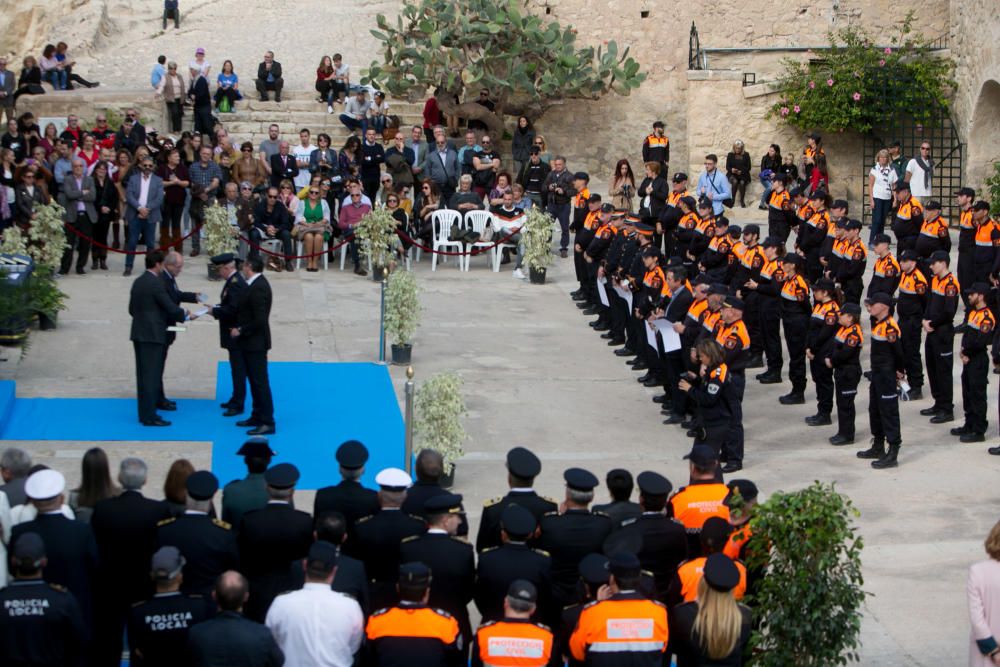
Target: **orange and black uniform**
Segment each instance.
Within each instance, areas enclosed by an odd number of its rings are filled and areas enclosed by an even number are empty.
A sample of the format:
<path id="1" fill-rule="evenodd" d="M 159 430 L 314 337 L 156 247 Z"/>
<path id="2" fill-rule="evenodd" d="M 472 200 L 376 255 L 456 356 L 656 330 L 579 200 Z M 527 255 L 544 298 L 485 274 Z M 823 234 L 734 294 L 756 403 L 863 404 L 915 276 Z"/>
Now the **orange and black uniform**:
<path id="1" fill-rule="evenodd" d="M 417 664 L 423 667 L 459 667 L 465 665 L 463 646 L 464 639 L 461 635 L 457 621 L 446 612 L 417 604 L 403 603 L 399 606 L 376 611 L 367 622 L 363 664 L 367 667 L 410 667 Z"/>
<path id="2" fill-rule="evenodd" d="M 807 221 L 814 215 L 815 211 L 809 203 L 798 205 L 793 201 L 792 206 L 794 213 L 791 219 L 791 223 L 796 233 L 796 239 L 795 244 L 797 247 Z"/>
<path id="3" fill-rule="evenodd" d="M 809 298 L 810 290 L 808 282 L 799 273 L 785 278 L 781 285 L 780 295 L 781 307 L 781 316 L 789 358 L 789 376 L 792 386 L 792 392 L 799 393 L 804 392 L 806 385 L 806 372 L 805 353 L 808 329 L 811 312 Z"/>
<path id="4" fill-rule="evenodd" d="M 972 310 L 969 314 L 967 324 L 961 340 L 961 351 L 969 360 L 963 367 L 961 381 L 966 430 L 973 434 L 984 434 L 988 426 L 987 415 L 987 389 L 989 374 L 989 356 L 987 351 L 994 336 L 996 327 L 995 317 L 988 307 Z"/>
<path id="5" fill-rule="evenodd" d="M 916 244 L 915 249 L 925 266 L 928 259 L 933 252 L 940 250 L 951 252 L 951 242 L 949 232 L 949 224 L 947 220 L 938 214 L 934 219 L 929 220 L 925 217 L 922 222 Z"/>
<path id="6" fill-rule="evenodd" d="M 678 567 L 674 589 L 677 596 L 682 602 L 690 602 L 698 599 L 697 591 L 699 583 L 703 577 L 703 571 L 707 557 L 701 556 L 684 562 Z M 733 590 L 733 595 L 736 600 L 740 600 L 745 596 L 747 588 L 747 571 L 744 564 L 734 558 L 734 562 L 739 572 L 739 582 Z"/>
<path id="7" fill-rule="evenodd" d="M 591 667 L 661 667 L 669 638 L 666 606 L 660 603 L 646 599 L 639 593 L 634 591 L 622 591 L 603 601 L 591 603 L 584 607 L 569 642 L 570 651 L 573 658 Z"/>
<path id="8" fill-rule="evenodd" d="M 733 246 L 731 238 L 724 232 L 711 237 L 706 250 L 702 255 L 699 262 L 701 271 L 707 274 L 713 283 L 726 281 L 732 254 Z"/>
<path id="9" fill-rule="evenodd" d="M 811 217 L 802 224 L 800 228 L 797 245 L 807 259 L 807 275 L 811 282 L 817 280 L 821 275 L 823 267 L 819 261 L 821 251 L 828 236 L 828 232 L 833 223 L 827 210 L 820 210 L 813 213 Z"/>
<path id="10" fill-rule="evenodd" d="M 868 252 L 865 243 L 860 239 L 853 241 L 845 241 L 841 247 L 841 256 L 834 275 L 835 282 L 839 283 L 843 292 L 845 302 L 860 304 L 861 296 L 864 290 L 863 276 L 867 265 Z"/>
<path id="11" fill-rule="evenodd" d="M 860 324 L 854 324 L 848 327 L 839 327 L 825 358 L 830 359 L 836 388 L 836 399 L 838 423 L 838 434 L 853 440 L 855 433 L 855 400 L 861 375 L 860 355 L 863 345 L 863 332 Z"/>
<path id="12" fill-rule="evenodd" d="M 921 346 L 923 332 L 922 323 L 930 289 L 929 283 L 918 267 L 912 271 L 902 273 L 899 282 L 899 297 L 897 303 L 898 323 L 901 334 L 901 341 L 907 380 L 913 390 L 922 388 L 924 380 Z"/>
<path id="13" fill-rule="evenodd" d="M 894 213 L 891 227 L 897 241 L 897 252 L 915 248 L 917 239 L 923 223 L 923 208 L 921 203 L 911 195 L 906 201 L 898 205 Z"/>
<path id="14" fill-rule="evenodd" d="M 664 255 L 669 258 L 678 254 L 675 248 L 676 240 L 676 231 L 683 214 L 678 201 L 683 197 L 692 196 L 686 188 L 680 191 L 671 190 L 668 195 L 665 206 L 661 209 L 657 222 L 662 230 L 665 242 Z"/>
<path id="15" fill-rule="evenodd" d="M 942 277 L 933 277 L 924 319 L 929 321 L 934 330 L 927 334 L 925 345 L 925 358 L 929 383 L 934 402 L 933 407 L 938 413 L 953 414 L 953 389 L 952 385 L 954 360 L 953 350 L 954 336 L 954 319 L 959 301 L 960 285 L 951 272 Z"/>
<path id="16" fill-rule="evenodd" d="M 1000 224 L 992 219 L 987 217 L 981 224 L 977 225 L 975 235 L 975 246 L 973 258 L 973 281 L 978 282 L 989 282 L 991 274 L 994 272 L 998 257 L 998 248 L 1000 248 Z"/>
<path id="17" fill-rule="evenodd" d="M 869 415 L 870 429 L 875 442 L 879 444 L 887 442 L 891 445 L 898 446 L 901 442 L 896 374 L 904 370 L 903 356 L 900 340 L 900 330 L 893 317 L 888 317 L 874 324 L 871 333 L 872 342 L 871 349 L 871 381 L 869 391 Z"/>
<path id="18" fill-rule="evenodd" d="M 756 294 L 760 320 L 761 340 L 766 358 L 766 374 L 780 376 L 783 363 L 781 337 L 780 333 L 782 305 L 781 290 L 784 280 L 784 274 L 779 261 L 766 261 L 760 271 L 756 290 L 748 290 L 747 294 Z"/>
<path id="19" fill-rule="evenodd" d="M 689 212 L 682 216 L 674 232 L 675 239 L 674 250 L 674 254 L 682 259 L 683 262 L 689 262 L 687 255 L 694 237 L 695 231 L 699 222 L 699 216 L 693 212 Z"/>
<path id="20" fill-rule="evenodd" d="M 741 291 L 746 306 L 743 315 L 751 341 L 751 359 L 759 359 L 764 350 L 763 338 L 761 330 L 759 296 L 755 290 L 749 290 L 745 285 L 748 280 L 760 281 L 760 272 L 768 262 L 761 246 L 755 243 L 751 246 L 744 246 L 737 262 L 730 284 L 731 292 Z"/>
<path id="21" fill-rule="evenodd" d="M 898 262 L 891 252 L 882 257 L 876 258 L 873 269 L 873 274 L 868 286 L 866 294 L 870 297 L 873 294 L 881 292 L 894 296 L 900 281 L 901 270 Z"/>
<path id="22" fill-rule="evenodd" d="M 694 407 L 697 424 L 695 444 L 706 444 L 712 446 L 716 452 L 720 453 L 729 431 L 730 424 L 733 420 L 733 405 L 735 400 L 732 376 L 725 362 L 693 380 L 688 395 Z"/>
<path id="23" fill-rule="evenodd" d="M 667 175 L 667 168 L 669 160 L 669 139 L 666 135 L 657 137 L 656 134 L 650 134 L 645 139 L 642 146 L 642 156 L 644 162 L 656 162 L 660 164 L 661 168 L 661 174 Z"/>
<path id="24" fill-rule="evenodd" d="M 688 250 L 688 256 L 685 260 L 689 269 L 689 275 L 695 275 L 699 272 L 696 269 L 703 254 L 707 251 L 710 241 L 715 235 L 716 218 L 711 215 L 705 218 L 699 218 L 694 230 Z"/>
<path id="25" fill-rule="evenodd" d="M 723 348 L 725 365 L 732 375 L 732 403 L 731 407 L 732 417 L 729 430 L 722 449 L 722 459 L 728 462 L 742 463 L 744 452 L 744 434 L 742 404 L 746 384 L 745 371 L 750 358 L 750 336 L 745 323 L 740 319 L 728 325 L 724 323 L 720 326 L 716 339 Z"/>
<path id="26" fill-rule="evenodd" d="M 587 201 L 589 190 L 585 189 L 573 198 L 573 222 L 570 229 L 575 232 L 574 243 L 574 267 L 581 290 L 589 293 L 593 291 L 587 288 L 587 265 L 583 256 L 599 225 L 599 211 L 590 211 Z M 596 299 L 596 294 L 592 295 Z M 589 300 L 593 303 L 593 299 Z"/>
<path id="27" fill-rule="evenodd" d="M 838 329 L 839 304 L 831 299 L 825 302 L 815 301 L 809 322 L 806 347 L 813 355 L 809 365 L 812 378 L 816 386 L 816 392 L 818 413 L 827 416 L 831 414 L 833 405 L 834 385 L 833 370 L 826 366 L 825 362 Z"/>
<path id="28" fill-rule="evenodd" d="M 768 199 L 768 236 L 774 236 L 780 238 L 783 242 L 787 241 L 792 225 L 792 220 L 794 216 L 793 207 L 790 196 L 786 189 L 779 192 L 772 190 Z"/>
<path id="29" fill-rule="evenodd" d="M 973 212 L 971 206 L 961 210 L 959 220 L 958 257 L 956 274 L 960 284 L 969 285 L 973 284 L 973 257 L 975 250 L 976 225 L 973 220 Z M 967 298 L 964 294 L 962 299 L 967 302 Z"/>
<path id="30" fill-rule="evenodd" d="M 683 524 L 688 534 L 689 546 L 689 553 L 701 553 L 700 534 L 705 522 L 712 517 L 719 517 L 729 521 L 729 507 L 724 503 L 730 489 L 724 484 L 713 480 L 695 480 L 672 496 L 668 506 L 673 517 Z"/>
<path id="31" fill-rule="evenodd" d="M 487 621 L 476 632 L 472 648 L 471 667 L 545 667 L 550 664 L 553 648 L 553 635 L 547 626 L 525 619 L 507 619 L 500 621 Z"/>

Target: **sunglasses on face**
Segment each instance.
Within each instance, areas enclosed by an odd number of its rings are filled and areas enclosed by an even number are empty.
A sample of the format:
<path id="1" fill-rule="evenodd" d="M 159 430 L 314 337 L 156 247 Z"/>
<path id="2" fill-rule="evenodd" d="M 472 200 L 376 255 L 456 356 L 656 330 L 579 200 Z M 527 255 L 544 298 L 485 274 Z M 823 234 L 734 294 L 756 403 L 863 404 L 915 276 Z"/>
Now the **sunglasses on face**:
<path id="1" fill-rule="evenodd" d="M 397 203 L 398 205 L 398 200 L 396 199 L 389 199 L 388 198 L 387 203 L 392 204 Z"/>
<path id="2" fill-rule="evenodd" d="M 542 142 L 535 142 L 534 146 L 538 146 L 540 147 L 544 145 Z"/>
<path id="3" fill-rule="evenodd" d="M 362 195 L 358 194 L 352 194 L 351 197 L 353 199 L 360 199 Z"/>
<path id="4" fill-rule="evenodd" d="M 283 186 L 282 185 L 281 190 L 290 190 L 292 189 L 288 186 Z"/>
<path id="5" fill-rule="evenodd" d="M 310 190 L 309 193 L 309 195 L 318 195 L 320 191 L 316 190 Z"/>
<path id="6" fill-rule="evenodd" d="M 244 187 L 239 188 L 244 191 L 252 191 L 252 189 L 253 188 L 244 186 Z"/>
<path id="7" fill-rule="evenodd" d="M 268 194 L 266 199 L 273 200 L 277 198 L 277 195 Z"/>
<path id="8" fill-rule="evenodd" d="M 242 152 L 247 153 L 252 153 L 252 149 L 248 148 L 244 149 L 242 149 Z"/>
<path id="9" fill-rule="evenodd" d="M 126 117 L 129 119 L 134 120 L 138 117 L 137 116 L 133 114 L 128 114 Z"/>

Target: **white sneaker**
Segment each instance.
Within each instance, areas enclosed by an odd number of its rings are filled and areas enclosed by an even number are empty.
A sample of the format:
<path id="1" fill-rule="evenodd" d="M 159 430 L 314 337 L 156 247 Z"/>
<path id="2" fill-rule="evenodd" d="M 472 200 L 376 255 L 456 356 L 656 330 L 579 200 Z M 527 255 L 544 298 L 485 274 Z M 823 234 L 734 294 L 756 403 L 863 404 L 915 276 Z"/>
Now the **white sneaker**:
<path id="1" fill-rule="evenodd" d="M 334 112 L 333 106 L 328 104 L 328 114 L 333 114 Z"/>
<path id="2" fill-rule="evenodd" d="M 512 273 L 513 277 L 517 279 L 524 280 L 527 278 L 520 268 L 514 269 Z"/>

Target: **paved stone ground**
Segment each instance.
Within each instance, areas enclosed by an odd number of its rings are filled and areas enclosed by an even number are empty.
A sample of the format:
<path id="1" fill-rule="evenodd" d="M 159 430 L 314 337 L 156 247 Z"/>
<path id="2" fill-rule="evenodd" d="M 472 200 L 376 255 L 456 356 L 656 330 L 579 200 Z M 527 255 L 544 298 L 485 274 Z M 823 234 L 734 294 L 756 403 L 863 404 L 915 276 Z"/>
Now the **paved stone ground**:
<path id="1" fill-rule="evenodd" d="M 424 322 L 415 339 L 414 365 L 418 380 L 440 371 L 457 370 L 465 380 L 469 440 L 458 470 L 456 490 L 465 495 L 473 526 L 477 525 L 482 501 L 505 491 L 504 453 L 513 445 L 525 445 L 537 451 L 545 464 L 537 486 L 548 495 L 561 496 L 561 470 L 572 465 L 586 466 L 602 478 L 611 467 L 660 470 L 678 486 L 686 481 L 687 469 L 681 457 L 691 444 L 677 428 L 663 426 L 652 395 L 588 327 L 566 294 L 574 288 L 571 260 L 558 260 L 545 286 L 533 286 L 487 270 L 484 260 L 475 261 L 471 273 L 459 273 L 452 262 L 431 273 L 427 259 L 414 266 L 423 288 Z M 864 539 L 865 588 L 870 592 L 863 629 L 863 663 L 883 665 L 949 665 L 963 663 L 968 639 L 964 584 L 968 564 L 983 558 L 982 540 L 997 517 L 999 459 L 987 456 L 983 445 L 963 445 L 916 414 L 927 403 L 903 404 L 904 442 L 901 468 L 878 473 L 854 457 L 854 447 L 832 448 L 824 442 L 834 429 L 810 429 L 801 422 L 814 406 L 783 407 L 776 400 L 788 387 L 750 384 L 746 399 L 747 466 L 742 475 L 755 480 L 764 494 L 802 487 L 815 479 L 834 482 L 860 509 L 858 524 Z M 29 353 L 18 363 L 16 350 L 0 368 L 3 377 L 16 377 L 21 396 L 132 396 L 134 382 L 126 312 L 129 281 L 120 276 L 121 258 L 114 258 L 111 272 L 68 277 L 61 283 L 71 297 L 57 332 L 34 332 Z M 274 360 L 371 361 L 377 352 L 378 285 L 336 269 L 318 274 L 287 273 L 271 276 L 276 296 L 273 319 Z M 221 357 L 213 322 L 194 322 L 172 349 L 165 383 L 172 397 L 214 397 L 215 364 Z M 184 455 L 200 468 L 210 461 L 209 443 L 102 443 L 115 463 L 124 455 L 137 454 L 151 462 L 151 495 L 158 495 L 169 461 Z M 78 481 L 79 455 L 93 443 L 25 443 L 37 459 L 64 471 L 73 485 Z M 180 282 L 187 289 L 217 293 L 220 285 L 206 281 L 203 258 L 189 261 Z M 314 398 L 318 408 L 350 398 L 351 387 L 330 387 L 329 396 Z M 866 398 L 859 399 L 859 441 L 867 439 Z M 330 480 L 335 481 L 334 444 L 319 437 L 315 446 L 330 450 Z M 391 369 L 400 398 L 404 379 L 403 368 Z M 299 505 L 311 508 L 312 493 L 300 493 Z M 234 428 L 233 450 L 243 438 Z"/>

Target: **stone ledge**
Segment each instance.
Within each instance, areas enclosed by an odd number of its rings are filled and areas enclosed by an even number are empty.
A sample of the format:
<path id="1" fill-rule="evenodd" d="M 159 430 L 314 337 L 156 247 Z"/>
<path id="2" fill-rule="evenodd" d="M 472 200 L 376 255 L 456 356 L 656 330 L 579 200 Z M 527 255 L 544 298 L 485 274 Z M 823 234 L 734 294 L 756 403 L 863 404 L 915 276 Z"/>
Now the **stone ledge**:
<path id="1" fill-rule="evenodd" d="M 742 81 L 743 76 L 743 72 L 738 70 L 687 70 L 687 81 Z"/>

